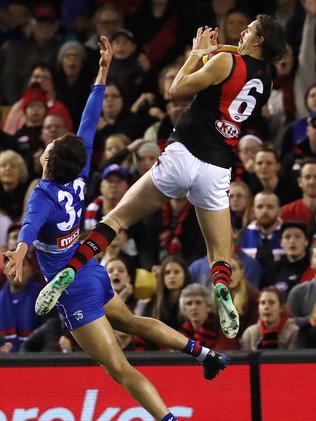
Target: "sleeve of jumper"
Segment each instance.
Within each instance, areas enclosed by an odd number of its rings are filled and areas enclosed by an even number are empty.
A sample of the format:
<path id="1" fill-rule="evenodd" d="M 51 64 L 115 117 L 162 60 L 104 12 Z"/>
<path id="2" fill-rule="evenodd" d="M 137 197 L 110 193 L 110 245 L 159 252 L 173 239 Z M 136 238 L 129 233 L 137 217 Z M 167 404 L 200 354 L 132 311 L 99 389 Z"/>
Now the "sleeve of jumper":
<path id="1" fill-rule="evenodd" d="M 87 152 L 87 159 L 86 164 L 84 168 L 81 173 L 81 176 L 87 180 L 89 174 L 90 168 L 91 159 L 93 150 L 93 144 L 97 125 L 102 109 L 105 90 L 105 85 L 94 85 L 91 90 L 84 109 L 77 134 L 82 138 Z"/>
<path id="2" fill-rule="evenodd" d="M 18 237 L 18 242 L 24 242 L 30 247 L 35 239 L 37 238 L 38 233 L 41 228 L 45 223 L 53 210 L 54 204 L 52 200 L 48 194 L 44 191 L 36 187 L 33 191 L 30 197 L 27 207 L 27 211 L 23 219 L 22 226 L 21 230 Z"/>

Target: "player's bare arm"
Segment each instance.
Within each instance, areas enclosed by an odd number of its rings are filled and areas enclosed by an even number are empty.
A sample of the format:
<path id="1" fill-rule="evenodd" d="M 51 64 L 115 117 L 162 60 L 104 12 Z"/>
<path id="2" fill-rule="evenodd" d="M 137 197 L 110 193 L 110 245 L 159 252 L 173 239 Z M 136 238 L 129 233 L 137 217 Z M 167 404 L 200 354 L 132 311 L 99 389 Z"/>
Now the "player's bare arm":
<path id="1" fill-rule="evenodd" d="M 13 275 L 15 272 L 15 276 L 14 280 L 17 282 L 22 283 L 22 274 L 23 262 L 28 250 L 28 246 L 25 242 L 20 242 L 17 247 L 16 250 L 4 253 L 4 256 L 8 258 L 9 260 L 7 264 L 7 268 L 9 272 L 9 275 Z"/>
<path id="2" fill-rule="evenodd" d="M 233 62 L 231 54 L 224 52 L 219 53 L 214 56 L 203 66 L 198 70 L 196 70 L 203 56 L 219 50 L 223 46 L 218 43 L 218 31 L 216 27 L 214 31 L 212 28 L 199 28 L 196 37 L 193 41 L 192 49 L 185 63 L 179 71 L 173 82 L 169 92 L 170 92 L 171 97 L 183 97 L 192 95 L 206 88 L 210 85 L 218 84 L 225 80 L 229 75 L 232 67 Z"/>
<path id="3" fill-rule="evenodd" d="M 111 43 L 109 41 L 106 36 L 101 36 L 98 45 L 100 52 L 99 69 L 98 74 L 95 81 L 95 84 L 105 84 L 106 77 L 112 60 L 113 54 Z"/>

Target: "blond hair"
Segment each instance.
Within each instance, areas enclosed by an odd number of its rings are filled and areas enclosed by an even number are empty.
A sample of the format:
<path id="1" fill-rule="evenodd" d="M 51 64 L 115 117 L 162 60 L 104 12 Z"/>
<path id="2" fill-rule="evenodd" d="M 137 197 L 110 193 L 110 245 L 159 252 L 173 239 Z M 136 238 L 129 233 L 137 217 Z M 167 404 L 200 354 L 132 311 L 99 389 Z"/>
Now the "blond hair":
<path id="1" fill-rule="evenodd" d="M 0 167 L 5 165 L 6 163 L 10 163 L 19 169 L 19 182 L 24 182 L 27 180 L 28 176 L 28 170 L 26 164 L 24 160 L 20 154 L 12 150 L 7 150 L 5 151 L 0 153 Z"/>

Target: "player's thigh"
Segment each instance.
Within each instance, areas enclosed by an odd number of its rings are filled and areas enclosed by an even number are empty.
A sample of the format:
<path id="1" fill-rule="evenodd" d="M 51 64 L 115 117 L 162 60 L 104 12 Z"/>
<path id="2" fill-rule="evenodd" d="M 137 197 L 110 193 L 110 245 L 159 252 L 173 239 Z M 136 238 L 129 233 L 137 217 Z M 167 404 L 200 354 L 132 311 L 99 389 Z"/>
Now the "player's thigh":
<path id="1" fill-rule="evenodd" d="M 196 207 L 196 212 L 199 224 L 208 248 L 210 257 L 215 260 L 221 260 L 230 261 L 231 251 L 232 246 L 231 239 L 231 224 L 229 208 L 221 210 L 213 211 L 206 210 Z"/>
<path id="2" fill-rule="evenodd" d="M 136 316 L 132 313 L 126 305 L 124 301 L 116 294 L 111 300 L 105 304 L 104 309 L 107 318 L 111 325 L 113 329 L 123 331 L 121 332 L 132 333 L 134 325 Z"/>
<path id="3" fill-rule="evenodd" d="M 83 349 L 95 360 L 100 364 L 113 376 L 120 376 L 123 370 L 128 368 L 129 364 L 126 359 L 118 343 L 112 328 L 109 322 L 105 316 L 104 316 L 96 320 L 72 331 L 71 330 L 72 335 L 81 347 Z"/>
<path id="4" fill-rule="evenodd" d="M 106 222 L 108 218 L 116 218 L 123 222 L 127 227 L 138 221 L 145 216 L 153 212 L 161 207 L 163 203 L 164 203 L 171 199 L 164 195 L 154 184 L 151 177 L 150 171 L 148 171 L 130 187 L 118 204 L 112 211 L 107 214 L 102 222 Z"/>
<path id="5" fill-rule="evenodd" d="M 223 168 L 203 161 L 199 161 L 199 171 L 191 186 L 187 196 L 189 201 L 197 208 L 204 209 L 210 211 L 219 211 L 229 208 L 229 196 L 231 172 L 231 168 Z"/>

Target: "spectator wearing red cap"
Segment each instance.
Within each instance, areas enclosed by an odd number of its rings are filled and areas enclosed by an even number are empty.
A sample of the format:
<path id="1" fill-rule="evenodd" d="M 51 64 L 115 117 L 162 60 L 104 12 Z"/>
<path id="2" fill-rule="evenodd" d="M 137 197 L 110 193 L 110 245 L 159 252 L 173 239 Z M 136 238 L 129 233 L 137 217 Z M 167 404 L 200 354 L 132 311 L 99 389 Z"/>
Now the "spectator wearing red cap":
<path id="1" fill-rule="evenodd" d="M 43 21 L 43 20 L 55 22 L 57 20 L 58 16 L 57 11 L 53 4 L 49 2 L 45 2 L 38 3 L 35 7 L 34 11 L 34 15 L 37 20 L 39 20 Z"/>
<path id="2" fill-rule="evenodd" d="M 45 62 L 53 67 L 55 65 L 57 52 L 61 42 L 57 35 L 58 27 L 58 16 L 55 7 L 49 3 L 40 2 L 36 6 L 33 12 L 33 19 L 31 20 L 30 37 L 23 42 L 14 40 L 6 42 L 3 48 L 3 57 L 2 88 L 5 99 L 11 105 L 20 98 L 22 91 L 27 84 L 28 77 L 34 64 L 41 61 Z"/>
<path id="3" fill-rule="evenodd" d="M 30 104 L 34 102 L 39 103 L 44 106 L 46 110 L 47 95 L 46 91 L 37 83 L 34 83 L 28 88 L 24 91 L 22 104 L 24 111 L 25 112 L 27 108 Z M 31 117 L 31 115 L 30 115 L 27 121 L 31 123 L 33 122 Z M 37 122 L 35 121 L 34 121 L 35 124 Z"/>
<path id="4" fill-rule="evenodd" d="M 24 112 L 25 124 L 16 132 L 15 137 L 16 143 L 15 148 L 23 157 L 30 171 L 31 170 L 33 161 L 32 158 L 33 154 L 38 148 L 40 144 L 40 139 L 43 121 L 47 111 L 47 95 L 45 90 L 38 83 L 34 83 L 23 92 L 22 105 Z"/>
<path id="5" fill-rule="evenodd" d="M 47 103 L 48 113 L 60 114 L 66 122 L 67 131 L 72 131 L 73 127 L 72 120 L 66 106 L 56 98 L 55 83 L 52 68 L 47 64 L 43 62 L 39 62 L 34 65 L 31 72 L 28 84 L 30 86 L 31 84 L 36 82 L 40 84 L 43 89 L 47 92 Z M 20 129 L 25 122 L 23 110 L 22 98 L 12 106 L 5 119 L 3 127 L 4 132 L 14 135 L 18 129 Z"/>

